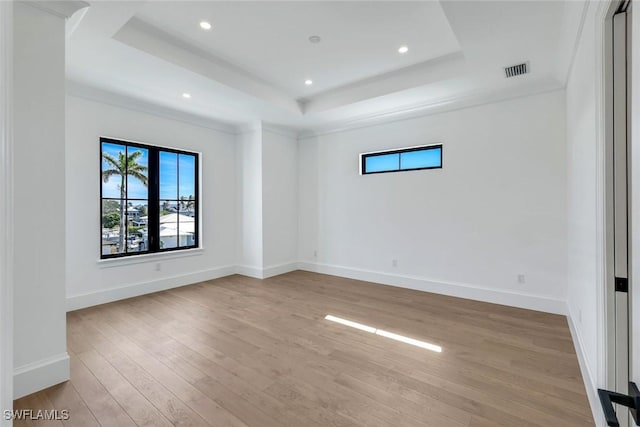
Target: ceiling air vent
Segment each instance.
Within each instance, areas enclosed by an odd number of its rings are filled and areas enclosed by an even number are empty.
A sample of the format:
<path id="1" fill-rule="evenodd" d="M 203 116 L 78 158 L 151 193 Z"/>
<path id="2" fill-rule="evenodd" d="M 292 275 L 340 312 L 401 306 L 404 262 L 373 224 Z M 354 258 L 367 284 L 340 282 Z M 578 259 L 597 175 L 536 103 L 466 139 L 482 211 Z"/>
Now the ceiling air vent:
<path id="1" fill-rule="evenodd" d="M 526 74 L 529 72 L 528 65 L 528 63 L 522 63 L 520 64 L 504 68 L 505 72 L 506 78 L 509 78 L 521 75 Z"/>

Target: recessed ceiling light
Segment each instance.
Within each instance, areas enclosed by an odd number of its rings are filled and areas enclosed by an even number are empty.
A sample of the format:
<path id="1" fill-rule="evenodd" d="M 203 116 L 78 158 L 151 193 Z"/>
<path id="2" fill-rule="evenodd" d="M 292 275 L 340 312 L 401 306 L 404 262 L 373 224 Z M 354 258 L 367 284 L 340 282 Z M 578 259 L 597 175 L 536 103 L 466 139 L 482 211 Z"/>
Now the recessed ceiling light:
<path id="1" fill-rule="evenodd" d="M 205 21 L 201 21 L 200 23 L 200 27 L 204 30 L 209 30 L 213 27 L 212 26 L 209 22 Z"/>
<path id="2" fill-rule="evenodd" d="M 310 42 L 316 44 L 320 42 L 321 41 L 321 37 L 317 35 L 313 35 L 308 38 Z"/>
<path id="3" fill-rule="evenodd" d="M 305 81 L 305 85 L 309 86 L 313 84 L 313 81 L 309 79 L 308 79 L 306 80 Z"/>
<path id="4" fill-rule="evenodd" d="M 408 48 L 407 46 L 401 46 L 398 50 L 398 52 L 402 54 L 407 53 L 409 49 Z"/>
<path id="5" fill-rule="evenodd" d="M 190 99 L 191 97 L 192 96 L 188 93 L 183 93 L 182 96 L 183 98 Z"/>

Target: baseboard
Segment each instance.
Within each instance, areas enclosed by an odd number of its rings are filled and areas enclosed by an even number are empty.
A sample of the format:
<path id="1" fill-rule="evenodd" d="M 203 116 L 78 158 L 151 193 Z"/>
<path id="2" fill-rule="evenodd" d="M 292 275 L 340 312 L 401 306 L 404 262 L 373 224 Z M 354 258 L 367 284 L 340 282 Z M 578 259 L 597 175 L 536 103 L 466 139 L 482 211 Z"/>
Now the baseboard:
<path id="1" fill-rule="evenodd" d="M 27 395 L 66 381 L 70 379 L 70 363 L 68 353 L 64 353 L 19 367 L 15 369 L 13 381 L 14 383 L 14 400 Z"/>
<path id="2" fill-rule="evenodd" d="M 71 311 L 142 295 L 160 291 L 227 276 L 232 275 L 236 273 L 236 266 L 224 266 L 186 274 L 174 276 L 157 280 L 128 285 L 80 295 L 70 296 L 66 298 L 67 311 Z"/>
<path id="3" fill-rule="evenodd" d="M 268 278 L 293 271 L 298 269 L 298 262 L 288 262 L 290 263 L 285 263 L 269 266 L 263 268 L 263 278 Z"/>
<path id="4" fill-rule="evenodd" d="M 241 275 L 254 278 L 261 279 L 263 278 L 263 269 L 258 267 L 242 265 L 238 265 L 235 269 L 236 273 Z"/>
<path id="5" fill-rule="evenodd" d="M 586 355 L 581 337 L 578 333 L 569 310 L 567 310 L 567 319 L 572 339 L 579 363 L 580 368 L 586 391 L 593 417 L 597 427 L 606 426 L 606 423 L 600 406 L 600 402 L 597 393 L 597 388 L 596 383 L 587 362 Z"/>
<path id="6" fill-rule="evenodd" d="M 474 285 L 433 281 L 419 277 L 392 274 L 348 267 L 308 262 L 298 262 L 298 269 L 366 281 L 387 285 L 435 293 L 468 299 L 557 314 L 566 315 L 567 308 L 565 301 L 547 297 L 479 287 Z"/>
<path id="7" fill-rule="evenodd" d="M 413 276 L 397 275 L 355 268 L 308 262 L 290 262 L 261 268 L 252 266 L 225 266 L 177 276 L 84 294 L 67 297 L 67 311 L 71 311 L 186 285 L 236 274 L 263 279 L 293 271 L 297 269 L 350 278 L 388 285 L 505 305 L 558 314 L 566 315 L 566 302 L 546 297 L 485 288 L 464 284 L 439 282 Z"/>
<path id="8" fill-rule="evenodd" d="M 237 274 L 260 279 L 264 279 L 294 271 L 298 269 L 298 262 L 290 262 L 268 266 L 262 268 L 250 266 L 239 265 L 236 269 Z"/>

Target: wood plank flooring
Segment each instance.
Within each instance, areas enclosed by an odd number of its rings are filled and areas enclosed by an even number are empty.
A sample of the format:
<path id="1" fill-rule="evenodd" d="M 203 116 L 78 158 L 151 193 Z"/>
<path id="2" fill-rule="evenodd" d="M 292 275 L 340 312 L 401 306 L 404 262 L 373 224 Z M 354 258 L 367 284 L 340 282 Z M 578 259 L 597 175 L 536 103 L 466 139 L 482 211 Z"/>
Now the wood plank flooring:
<path id="1" fill-rule="evenodd" d="M 238 275 L 68 313 L 68 347 L 71 358 L 71 381 L 15 401 L 15 409 L 68 409 L 69 421 L 17 421 L 14 425 L 117 426 L 303 426 L 413 426 L 456 427 L 593 426 L 593 421 L 565 317 L 299 271 L 264 280 L 252 279 Z M 441 346 L 441 354 L 323 319 L 329 314 Z"/>

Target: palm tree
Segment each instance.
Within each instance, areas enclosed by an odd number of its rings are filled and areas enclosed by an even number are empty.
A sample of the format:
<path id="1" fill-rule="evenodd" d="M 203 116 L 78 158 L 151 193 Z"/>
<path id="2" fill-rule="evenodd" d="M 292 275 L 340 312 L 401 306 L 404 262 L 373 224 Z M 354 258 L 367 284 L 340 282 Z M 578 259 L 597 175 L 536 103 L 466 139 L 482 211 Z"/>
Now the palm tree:
<path id="1" fill-rule="evenodd" d="M 170 209 L 170 204 L 169 202 L 165 200 L 162 204 L 162 208 L 161 215 L 165 215 L 169 213 L 170 213 L 169 207 Z"/>
<path id="2" fill-rule="evenodd" d="M 190 212 L 194 210 L 195 206 L 195 202 L 194 197 L 195 196 L 191 195 L 187 197 L 185 196 L 181 196 L 180 199 L 180 209 L 184 211 Z"/>
<path id="3" fill-rule="evenodd" d="M 125 236 L 127 221 L 125 213 L 126 205 L 124 201 L 126 198 L 126 189 L 127 175 L 137 179 L 143 183 L 143 185 L 148 186 L 147 167 L 139 164 L 137 160 L 143 153 L 140 151 L 135 151 L 128 156 L 121 152 L 118 153 L 118 159 L 105 152 L 102 153 L 102 157 L 109 166 L 109 169 L 102 170 L 102 178 L 104 183 L 107 183 L 112 176 L 119 176 L 121 181 L 119 186 L 120 190 L 120 212 L 119 247 L 120 251 L 124 251 L 125 245 Z"/>

